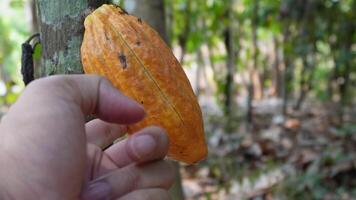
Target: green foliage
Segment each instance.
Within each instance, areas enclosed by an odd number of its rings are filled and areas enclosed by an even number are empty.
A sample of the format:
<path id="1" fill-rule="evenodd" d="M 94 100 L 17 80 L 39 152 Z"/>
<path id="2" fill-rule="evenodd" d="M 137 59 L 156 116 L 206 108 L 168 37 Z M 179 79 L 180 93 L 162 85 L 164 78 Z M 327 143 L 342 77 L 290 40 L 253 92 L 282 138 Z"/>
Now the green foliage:
<path id="1" fill-rule="evenodd" d="M 194 59 L 184 61 L 184 68 L 197 63 L 196 56 L 205 44 L 209 50 L 208 57 L 213 73 L 214 94 L 219 106 L 223 107 L 227 85 L 226 81 L 227 65 L 226 30 L 231 27 L 235 34 L 232 39 L 237 57 L 235 61 L 234 75 L 241 77 L 249 72 L 255 55 L 252 36 L 255 30 L 257 34 L 257 70 L 264 78 L 262 83 L 263 89 L 268 90 L 273 86 L 276 78 L 274 73 L 276 52 L 277 52 L 282 75 L 286 76 L 285 85 L 281 85 L 292 99 L 301 93 L 302 88 L 308 88 L 307 92 L 309 96 L 318 100 L 327 101 L 333 100 L 335 95 L 344 104 L 353 103 L 356 93 L 354 87 L 356 83 L 355 51 L 356 37 L 355 31 L 356 7 L 356 0 L 317 0 L 313 1 L 283 0 L 165 0 L 168 17 L 168 27 L 173 46 L 179 46 Z M 20 65 L 21 43 L 30 35 L 24 10 L 25 0 L 6 0 L 0 4 L 0 92 L 7 91 L 0 94 L 0 106 L 13 103 L 23 87 L 20 74 Z M 331 191 L 335 192 L 336 197 L 340 197 L 351 189 L 328 184 L 328 179 L 332 174 L 327 169 L 334 168 L 340 163 L 350 160 L 349 154 L 333 149 L 327 151 L 319 158 L 307 165 L 305 169 L 296 172 L 288 177 L 278 192 L 290 199 L 322 199 Z M 211 176 L 219 181 L 219 189 L 229 188 L 231 180 L 238 180 L 248 176 L 252 181 L 264 173 L 273 169 L 282 164 L 272 158 L 263 161 L 265 166 L 252 169 L 247 160 L 241 152 L 235 152 L 225 156 L 210 154 L 211 158 L 206 163 L 209 167 Z M 233 127 L 231 132 L 235 131 L 244 117 L 238 109 L 234 109 L 230 120 L 225 116 L 215 119 L 215 124 Z M 356 126 L 349 121 L 334 130 L 335 137 L 348 139 L 356 134 Z M 239 82 L 233 82 L 233 97 L 246 97 L 246 83 L 250 80 L 243 80 Z M 39 60 L 41 55 L 41 44 L 35 48 L 34 59 Z M 113 3 L 124 6 L 126 0 L 114 0 Z M 207 130 L 208 138 L 216 134 L 211 130 Z M 212 194 L 206 192 L 205 199 L 213 199 Z M 232 143 L 239 145 L 242 139 L 240 138 Z"/>
<path id="2" fill-rule="evenodd" d="M 352 50 L 351 44 L 355 43 L 356 37 L 354 26 L 356 4 L 353 0 L 337 1 L 331 0 L 307 1 L 285 0 L 281 1 L 267 0 L 250 1 L 246 0 L 233 0 L 227 1 L 213 0 L 205 1 L 174 0 L 166 2 L 172 7 L 172 39 L 174 43 L 184 47 L 187 53 L 193 54 L 199 50 L 202 44 L 206 44 L 213 49 L 224 43 L 224 35 L 226 28 L 232 24 L 236 27 L 237 36 L 234 38 L 239 54 L 235 67 L 241 72 L 247 69 L 252 59 L 253 52 L 251 48 L 252 44 L 252 26 L 255 4 L 258 3 L 257 24 L 258 39 L 261 43 L 272 46 L 273 39 L 277 38 L 283 53 L 281 62 L 287 62 L 287 76 L 286 89 L 290 95 L 299 93 L 298 89 L 302 88 L 301 83 L 309 85 L 311 95 L 322 100 L 330 100 L 330 93 L 347 93 L 339 95 L 347 98 L 349 103 L 354 95 L 352 91 L 331 89 L 328 83 L 333 82 L 341 88 L 340 79 L 350 79 L 350 82 L 355 83 L 356 71 L 355 67 L 351 67 L 355 61 L 355 55 Z M 223 93 L 225 75 L 215 79 L 218 86 L 217 97 Z M 258 59 L 259 70 L 263 70 L 265 57 L 260 52 Z M 225 56 L 215 52 L 212 59 L 213 63 L 221 63 L 226 61 L 214 58 Z M 227 16 L 227 12 L 230 8 L 235 13 L 232 22 Z M 270 85 L 271 80 L 265 80 L 264 85 Z M 298 60 L 304 61 L 301 65 L 297 65 Z"/>
<path id="3" fill-rule="evenodd" d="M 24 11 L 24 1 L 6 1 L 1 3 L 0 10 L 0 72 L 1 80 L 4 81 L 7 88 L 5 96 L 2 96 L 0 103 L 11 103 L 15 101 L 18 94 L 21 90 L 17 90 L 13 91 L 9 85 L 11 82 L 12 86 L 15 82 L 18 86 L 22 84 L 20 73 L 21 55 L 21 44 L 29 34 L 28 31 L 28 21 L 22 19 L 26 19 Z"/>

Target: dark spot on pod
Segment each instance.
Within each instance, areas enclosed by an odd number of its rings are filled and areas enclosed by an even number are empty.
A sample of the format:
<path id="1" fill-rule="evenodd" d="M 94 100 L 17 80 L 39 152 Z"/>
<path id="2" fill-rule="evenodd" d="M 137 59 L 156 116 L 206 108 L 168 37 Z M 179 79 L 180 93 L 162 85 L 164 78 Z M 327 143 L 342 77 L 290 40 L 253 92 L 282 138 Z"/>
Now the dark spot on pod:
<path id="1" fill-rule="evenodd" d="M 126 57 L 123 53 L 119 53 L 118 56 L 118 57 L 123 69 L 126 69 L 127 67 L 127 62 Z"/>
<path id="2" fill-rule="evenodd" d="M 141 18 L 137 18 L 137 21 L 140 23 L 142 23 L 142 19 Z"/>
<path id="3" fill-rule="evenodd" d="M 140 46 L 141 44 L 140 40 L 139 42 L 138 40 L 136 43 L 137 46 Z"/>
<path id="4" fill-rule="evenodd" d="M 144 104 L 143 100 L 142 102 L 141 100 L 141 104 Z"/>

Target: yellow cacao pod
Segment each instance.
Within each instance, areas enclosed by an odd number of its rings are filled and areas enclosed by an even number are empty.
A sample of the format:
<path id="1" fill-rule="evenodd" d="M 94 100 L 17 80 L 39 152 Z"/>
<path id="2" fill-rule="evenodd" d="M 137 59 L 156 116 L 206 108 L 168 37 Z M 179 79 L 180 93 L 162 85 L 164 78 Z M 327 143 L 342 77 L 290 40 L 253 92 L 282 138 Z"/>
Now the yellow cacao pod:
<path id="1" fill-rule="evenodd" d="M 181 66 L 170 49 L 161 38 L 158 33 L 142 20 L 134 16 L 128 14 L 117 6 L 109 5 L 103 5 L 87 16 L 84 23 L 85 27 L 85 32 L 81 49 L 81 58 L 85 73 L 90 74 L 98 74 L 103 76 L 110 80 L 120 91 L 143 105 L 147 114 L 144 120 L 140 122 L 129 126 L 129 133 L 133 133 L 142 128 L 151 125 L 157 125 L 166 129 L 170 142 L 169 151 L 168 155 L 173 159 L 190 164 L 195 163 L 205 158 L 207 153 L 207 146 L 205 142 L 202 114 L 198 103 L 188 79 Z"/>

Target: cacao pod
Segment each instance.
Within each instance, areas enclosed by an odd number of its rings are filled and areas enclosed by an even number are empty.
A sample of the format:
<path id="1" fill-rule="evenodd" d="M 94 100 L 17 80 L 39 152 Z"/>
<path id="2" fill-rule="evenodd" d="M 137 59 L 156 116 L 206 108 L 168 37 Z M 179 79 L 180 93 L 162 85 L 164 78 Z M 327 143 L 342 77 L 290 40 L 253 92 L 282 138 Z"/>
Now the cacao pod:
<path id="1" fill-rule="evenodd" d="M 207 147 L 205 141 L 202 114 L 198 103 L 188 79 L 182 68 L 170 49 L 155 30 L 139 18 L 130 15 L 120 8 L 112 5 L 103 5 L 86 17 L 84 24 L 85 30 L 83 41 L 81 48 L 81 59 L 85 73 L 102 75 L 111 81 L 120 91 L 143 105 L 147 114 L 144 120 L 140 122 L 129 126 L 129 134 L 149 125 L 157 125 L 166 129 L 170 142 L 168 156 L 176 160 L 190 164 L 195 163 L 205 158 L 207 153 Z"/>

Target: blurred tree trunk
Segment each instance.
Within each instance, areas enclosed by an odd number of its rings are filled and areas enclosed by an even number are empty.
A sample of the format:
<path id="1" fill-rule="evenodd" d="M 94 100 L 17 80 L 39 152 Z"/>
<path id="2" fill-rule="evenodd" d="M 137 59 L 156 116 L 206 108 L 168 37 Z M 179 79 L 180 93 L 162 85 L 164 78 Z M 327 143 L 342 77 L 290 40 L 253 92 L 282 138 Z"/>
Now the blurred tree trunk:
<path id="1" fill-rule="evenodd" d="M 157 31 L 166 42 L 168 44 L 169 44 L 167 31 L 166 27 L 165 14 L 164 0 L 128 0 L 129 1 L 125 1 L 125 8 L 129 13 L 141 18 L 144 20 Z"/>
<path id="2" fill-rule="evenodd" d="M 166 31 L 167 41 L 169 41 L 168 45 L 172 48 L 172 40 L 173 34 L 174 28 L 173 30 L 173 25 L 174 15 L 173 17 L 174 8 L 173 3 L 170 2 L 170 0 L 166 0 L 164 1 L 165 5 L 165 11 Z M 181 64 L 183 64 L 182 62 Z"/>
<path id="3" fill-rule="evenodd" d="M 30 26 L 30 33 L 33 34 L 38 33 L 39 31 L 39 27 L 37 14 L 36 1 L 34 0 L 28 0 L 27 2 L 26 0 L 25 8 L 26 16 L 30 16 L 28 19 L 28 23 Z M 40 77 L 40 60 L 33 59 L 34 65 L 34 77 Z"/>
<path id="4" fill-rule="evenodd" d="M 273 37 L 274 47 L 274 59 L 273 70 L 274 68 L 273 75 L 273 94 L 279 97 L 282 97 L 282 84 L 281 69 L 282 71 L 280 64 L 280 45 L 277 37 L 275 36 Z"/>
<path id="5" fill-rule="evenodd" d="M 254 89 L 254 91 L 253 98 L 258 100 L 262 99 L 263 95 L 263 90 L 260 72 L 259 73 L 258 60 L 259 55 L 258 40 L 258 35 L 259 17 L 258 15 L 260 7 L 260 0 L 255 0 L 254 3 L 253 15 L 252 22 L 253 50 L 253 56 L 252 73 L 252 77 L 253 77 L 252 81 Z"/>
<path id="6" fill-rule="evenodd" d="M 342 55 L 339 55 L 340 63 L 342 63 L 343 68 L 338 72 L 342 74 L 340 74 L 338 79 L 343 81 L 338 81 L 339 85 L 340 101 L 341 109 L 340 107 L 339 118 L 340 122 L 343 123 L 344 121 L 344 108 L 350 103 L 349 92 L 348 93 L 350 82 L 350 74 L 355 71 L 356 71 L 355 65 L 353 62 L 353 69 L 352 67 L 352 63 L 354 59 L 354 55 L 352 48 L 353 40 L 355 33 L 355 29 L 353 23 L 350 22 L 352 21 L 345 21 L 343 25 L 345 29 L 344 31 L 345 33 L 343 40 L 340 47 L 340 54 Z M 356 2 L 354 2 L 354 7 L 356 7 Z"/>
<path id="7" fill-rule="evenodd" d="M 165 9 L 164 0 L 132 0 L 125 2 L 125 7 L 129 13 L 140 17 L 153 27 L 161 36 L 165 40 L 167 44 L 170 44 L 168 37 L 165 18 L 166 14 L 165 13 Z M 176 169 L 176 175 L 177 173 L 176 181 L 170 191 L 173 200 L 183 200 L 184 197 L 179 169 L 179 162 L 173 162 Z"/>
<path id="8" fill-rule="evenodd" d="M 233 82 L 234 82 L 233 78 L 236 66 L 236 60 L 237 54 L 235 33 L 236 32 L 235 25 L 234 11 L 233 10 L 234 0 L 229 0 L 228 3 L 227 11 L 226 15 L 228 19 L 228 24 L 225 31 L 225 45 L 227 52 L 227 59 L 226 61 L 227 69 L 225 87 L 224 93 L 225 99 L 224 103 L 225 107 L 225 114 L 230 117 L 232 104 Z"/>
<path id="9" fill-rule="evenodd" d="M 184 22 L 184 29 L 180 35 L 178 37 L 178 41 L 181 48 L 181 55 L 179 59 L 180 63 L 183 64 L 186 52 L 187 43 L 191 29 L 190 21 L 191 17 L 191 7 L 192 1 L 187 1 L 186 4 L 187 4 L 184 13 L 185 11 Z"/>
<path id="10" fill-rule="evenodd" d="M 30 31 L 31 33 L 35 33 L 38 32 L 39 28 L 38 26 L 38 22 L 36 10 L 36 4 L 35 0 L 27 0 L 25 6 L 25 10 L 26 16 L 31 16 L 27 19 L 29 20 L 28 24 L 30 25 Z"/>
<path id="11" fill-rule="evenodd" d="M 301 86 L 300 90 L 301 90 L 298 98 L 294 107 L 295 110 L 300 110 L 304 101 L 307 96 L 308 93 L 312 87 L 312 83 L 314 76 L 315 71 L 315 67 L 313 66 L 316 62 L 315 61 L 315 52 L 312 52 L 310 56 L 312 57 L 311 60 L 312 60 L 310 64 L 305 55 L 303 58 L 303 67 L 301 75 L 300 88 Z"/>
<path id="12" fill-rule="evenodd" d="M 252 103 L 253 99 L 261 99 L 262 95 L 261 92 L 261 88 L 260 79 L 257 68 L 258 56 L 259 53 L 258 48 L 258 43 L 257 45 L 258 40 L 257 36 L 258 22 L 259 24 L 258 16 L 259 4 L 259 0 L 254 0 L 253 12 L 252 21 L 252 31 L 253 53 L 253 61 L 252 65 L 249 70 L 249 80 L 250 78 L 247 88 L 248 89 L 247 112 L 246 119 L 248 126 L 252 125 L 253 121 L 253 105 Z"/>
<path id="13" fill-rule="evenodd" d="M 289 51 L 288 46 L 290 42 L 290 21 L 291 9 L 292 9 L 288 1 L 283 1 L 281 4 L 278 19 L 281 22 L 282 26 L 282 45 L 283 43 L 282 52 L 283 57 L 282 62 L 283 68 L 281 80 L 281 91 L 283 102 L 282 107 L 282 111 L 283 115 L 287 115 L 288 101 L 288 96 L 291 89 L 290 87 L 291 77 L 292 70 L 290 69 L 292 68 L 291 63 L 291 55 L 289 55 Z"/>
<path id="14" fill-rule="evenodd" d="M 201 89 L 200 84 L 202 82 L 201 78 L 202 74 L 202 71 L 204 74 L 204 62 L 202 53 L 200 49 L 199 49 L 197 53 L 197 61 L 198 63 L 196 73 L 196 87 L 195 92 L 198 99 L 199 99 L 201 93 Z"/>
<path id="15" fill-rule="evenodd" d="M 283 115 L 287 115 L 288 102 L 289 98 L 289 94 L 291 90 L 290 86 L 291 80 L 290 81 L 292 70 L 291 62 L 289 53 L 286 46 L 289 44 L 287 44 L 289 41 L 289 24 L 290 23 L 286 22 L 284 23 L 283 24 L 283 46 L 283 62 L 284 68 L 282 81 L 283 89 L 282 95 L 283 93 L 283 100 L 282 111 Z"/>
<path id="16" fill-rule="evenodd" d="M 312 32 L 310 27 L 314 27 L 315 25 L 313 22 L 314 17 L 313 15 L 313 11 L 315 3 L 314 1 L 308 1 L 303 5 L 302 16 L 302 20 L 300 25 L 299 40 L 300 45 L 304 47 L 302 52 L 299 54 L 302 59 L 302 70 L 300 76 L 300 92 L 293 110 L 300 110 L 301 107 L 311 87 L 311 83 L 313 76 L 315 68 L 315 48 L 316 50 L 315 43 L 315 39 Z"/>
<path id="17" fill-rule="evenodd" d="M 351 22 L 346 22 L 346 31 L 345 29 L 346 34 L 344 40 L 345 38 L 345 40 L 341 47 L 342 57 L 343 55 L 342 61 L 344 70 L 341 76 L 343 81 L 340 83 L 339 88 L 340 93 L 341 97 L 341 105 L 343 106 L 347 105 L 349 101 L 348 96 L 348 90 L 350 82 L 350 73 L 352 72 L 351 65 L 352 60 L 354 59 L 352 51 L 353 38 L 355 31 L 354 27 Z M 355 64 L 352 66 L 355 67 Z"/>

